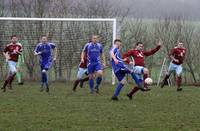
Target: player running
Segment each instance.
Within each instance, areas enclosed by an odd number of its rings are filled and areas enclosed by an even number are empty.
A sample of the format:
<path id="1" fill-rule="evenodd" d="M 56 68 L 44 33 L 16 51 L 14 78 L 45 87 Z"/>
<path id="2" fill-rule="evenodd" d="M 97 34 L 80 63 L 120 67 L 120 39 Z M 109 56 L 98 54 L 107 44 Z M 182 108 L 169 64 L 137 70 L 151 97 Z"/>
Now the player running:
<path id="1" fill-rule="evenodd" d="M 176 74 L 176 79 L 177 91 L 182 91 L 181 84 L 182 79 L 181 76 L 183 68 L 182 69 L 182 64 L 185 58 L 186 52 L 186 48 L 184 48 L 183 43 L 182 41 L 178 41 L 177 46 L 172 49 L 171 50 L 170 56 L 171 60 L 168 70 L 168 73 L 166 74 L 164 79 L 161 85 L 161 88 L 163 88 L 166 83 L 167 85 L 167 81 L 170 76 L 172 73 L 173 72 L 177 73 Z"/>
<path id="2" fill-rule="evenodd" d="M 43 91 L 44 87 L 45 84 L 46 87 L 46 92 L 49 92 L 49 87 L 47 75 L 47 71 L 48 71 L 52 64 L 52 61 L 55 61 L 57 56 L 57 49 L 55 44 L 50 42 L 48 42 L 48 40 L 47 36 L 42 36 L 41 38 L 41 42 L 37 44 L 37 45 L 34 52 L 35 55 L 39 55 L 40 57 L 39 63 L 41 68 L 41 87 L 40 91 Z M 54 51 L 54 55 L 52 57 L 52 50 Z"/>
<path id="3" fill-rule="evenodd" d="M 145 90 L 142 87 L 142 81 L 141 81 L 136 77 L 135 76 L 134 72 L 128 68 L 127 67 L 124 63 L 123 61 L 125 61 L 121 58 L 120 51 L 121 45 L 121 41 L 120 39 L 116 39 L 114 42 L 114 44 L 110 51 L 111 61 L 112 68 L 119 82 L 118 83 L 115 90 L 114 94 L 111 99 L 117 101 L 118 101 L 118 96 L 122 88 L 126 82 L 125 76 L 127 75 L 125 74 L 131 74 L 133 79 L 134 79 L 137 85 L 138 85 L 138 89 Z"/>
<path id="4" fill-rule="evenodd" d="M 125 60 L 126 58 L 128 63 L 131 61 L 127 58 L 129 57 L 133 57 L 134 61 L 134 72 L 136 73 L 136 77 L 141 80 L 144 84 L 144 88 L 145 90 L 143 91 L 148 91 L 150 90 L 147 85 L 143 82 L 149 75 L 149 71 L 148 68 L 145 68 L 144 57 L 147 56 L 153 55 L 155 53 L 159 50 L 161 46 L 161 42 L 159 41 L 157 44 L 156 48 L 152 49 L 148 51 L 144 51 L 144 47 L 142 42 L 137 42 L 134 49 L 126 51 L 128 52 L 123 55 L 123 57 Z M 133 94 L 137 92 L 139 89 L 136 85 L 127 95 L 131 100 L 133 95 Z"/>
<path id="5" fill-rule="evenodd" d="M 7 78 L 6 79 L 4 83 L 2 88 L 0 88 L 4 90 L 2 91 L 5 92 L 6 90 L 6 86 L 9 85 L 9 89 L 12 89 L 12 81 L 13 81 L 17 71 L 16 67 L 19 55 L 21 55 L 22 51 L 22 46 L 18 44 L 17 43 L 18 38 L 16 37 L 18 36 L 14 35 L 12 36 L 11 37 L 11 43 L 6 46 L 4 50 L 3 54 L 5 57 L 8 64 L 9 69 Z"/>
<path id="6" fill-rule="evenodd" d="M 81 54 L 81 62 L 84 62 L 84 58 L 87 56 L 88 63 L 87 67 L 89 76 L 89 81 L 90 93 L 93 94 L 94 90 L 94 79 L 96 76 L 96 83 L 95 90 L 96 88 L 96 93 L 99 93 L 99 86 L 102 80 L 103 71 L 102 70 L 102 65 L 105 66 L 105 57 L 103 53 L 103 49 L 101 44 L 98 41 L 98 36 L 94 35 L 91 38 L 91 42 L 90 42 L 85 45 L 83 50 Z M 102 58 L 102 63 L 101 61 Z"/>
<path id="7" fill-rule="evenodd" d="M 84 60 L 84 62 L 80 62 L 78 71 L 77 76 L 77 78 L 74 82 L 73 87 L 73 91 L 76 91 L 76 89 L 79 83 L 80 83 L 80 86 L 82 89 L 83 85 L 84 82 L 89 80 L 88 72 L 87 67 L 87 58 L 85 55 Z"/>

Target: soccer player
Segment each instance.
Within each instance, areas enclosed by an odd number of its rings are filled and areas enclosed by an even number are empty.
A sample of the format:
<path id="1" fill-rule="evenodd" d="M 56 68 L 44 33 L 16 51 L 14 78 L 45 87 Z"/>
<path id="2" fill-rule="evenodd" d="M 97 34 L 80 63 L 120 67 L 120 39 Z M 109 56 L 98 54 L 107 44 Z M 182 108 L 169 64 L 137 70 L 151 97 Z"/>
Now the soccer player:
<path id="1" fill-rule="evenodd" d="M 6 91 L 6 87 L 9 83 L 9 89 L 12 89 L 12 81 L 13 81 L 17 71 L 16 66 L 18 59 L 19 56 L 22 52 L 22 46 L 18 44 L 17 43 L 18 38 L 16 37 L 18 36 L 15 35 L 11 36 L 11 43 L 6 46 L 4 50 L 3 54 L 5 57 L 8 64 L 9 70 L 8 75 L 4 83 L 2 88 L 0 89 L 3 89 L 3 93 L 4 92 Z"/>
<path id="2" fill-rule="evenodd" d="M 152 49 L 148 51 L 144 51 L 144 47 L 142 42 L 137 42 L 134 49 L 130 50 L 127 51 L 123 56 L 124 59 L 127 59 L 128 64 L 131 61 L 127 58 L 129 57 L 133 57 L 135 65 L 134 68 L 134 72 L 136 73 L 136 77 L 142 81 L 143 81 L 148 77 L 149 73 L 149 72 L 148 68 L 145 68 L 144 57 L 147 56 L 153 55 L 153 54 L 159 50 L 161 46 L 161 42 L 159 41 L 157 44 L 156 48 Z M 139 89 L 136 85 L 127 95 L 131 100 L 133 95 L 133 94 L 137 92 Z M 146 89 L 142 91 L 148 91 L 150 90 L 147 85 L 143 82 L 144 84 L 144 89 Z"/>
<path id="3" fill-rule="evenodd" d="M 48 71 L 52 64 L 52 61 L 55 61 L 57 56 L 57 49 L 55 44 L 50 42 L 48 42 L 48 40 L 47 36 L 42 36 L 41 38 L 41 42 L 37 44 L 37 45 L 34 51 L 34 54 L 40 56 L 39 65 L 40 63 L 41 73 L 41 87 L 40 91 L 43 91 L 44 87 L 45 85 L 46 87 L 46 92 L 49 92 L 49 87 L 47 75 L 47 71 Z M 54 52 L 54 54 L 52 54 L 52 49 Z"/>
<path id="4" fill-rule="evenodd" d="M 161 83 L 161 88 L 163 88 L 166 83 L 172 72 L 175 72 L 176 74 L 176 79 L 177 91 L 182 91 L 181 85 L 182 77 L 181 79 L 182 69 L 182 64 L 184 60 L 186 53 L 186 48 L 184 48 L 183 43 L 182 41 L 178 41 L 177 44 L 177 46 L 176 46 L 172 49 L 171 50 L 170 56 L 171 60 L 168 70 L 168 72 L 165 77 L 162 84 Z"/>
<path id="5" fill-rule="evenodd" d="M 17 66 L 17 71 L 16 76 L 18 81 L 18 85 L 23 85 L 24 83 L 22 80 L 22 68 L 21 68 L 24 63 L 24 57 L 22 52 L 21 55 L 19 55 L 18 61 L 17 64 L 16 68 Z M 18 43 L 21 47 L 22 46 L 21 43 L 18 42 L 17 45 Z"/>
<path id="6" fill-rule="evenodd" d="M 96 88 L 96 93 L 99 93 L 99 86 L 102 80 L 103 71 L 102 70 L 102 66 L 105 66 L 105 57 L 103 53 L 103 49 L 101 44 L 98 41 L 98 37 L 97 35 L 93 35 L 91 38 L 91 42 L 90 42 L 85 45 L 83 50 L 81 54 L 81 62 L 84 62 L 84 57 L 87 56 L 88 62 L 87 60 L 88 64 L 87 66 L 89 77 L 89 81 L 90 93 L 93 94 L 94 90 L 94 80 L 96 76 L 96 83 L 95 90 Z M 102 58 L 102 63 L 101 61 Z"/>
<path id="7" fill-rule="evenodd" d="M 135 76 L 134 72 L 128 68 L 127 67 L 124 63 L 124 59 L 121 58 L 120 51 L 121 45 L 121 41 L 120 39 L 116 39 L 114 42 L 114 44 L 110 51 L 111 61 L 112 68 L 114 72 L 116 77 L 118 80 L 119 81 L 117 85 L 114 93 L 111 99 L 117 101 L 118 101 L 118 96 L 122 88 L 126 82 L 125 76 L 127 75 L 125 74 L 131 74 L 133 79 L 134 79 L 137 85 L 138 85 L 138 89 L 139 89 L 143 90 L 142 86 L 142 82 L 138 79 Z"/>
<path id="8" fill-rule="evenodd" d="M 73 87 L 73 91 L 76 91 L 76 89 L 79 83 L 80 83 L 80 86 L 82 89 L 83 85 L 84 82 L 89 80 L 89 78 L 87 68 L 87 58 L 85 55 L 84 60 L 84 62 L 80 62 L 79 67 L 78 73 L 77 74 L 77 78 L 74 82 Z"/>

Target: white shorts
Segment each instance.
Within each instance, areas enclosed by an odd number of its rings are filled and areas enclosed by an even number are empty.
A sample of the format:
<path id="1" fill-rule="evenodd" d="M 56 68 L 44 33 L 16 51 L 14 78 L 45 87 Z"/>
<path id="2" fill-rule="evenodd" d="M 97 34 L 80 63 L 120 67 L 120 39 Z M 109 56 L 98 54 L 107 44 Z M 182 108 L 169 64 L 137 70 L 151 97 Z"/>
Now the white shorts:
<path id="1" fill-rule="evenodd" d="M 138 79 L 143 80 L 144 68 L 143 66 L 134 66 L 133 69 L 134 74 Z"/>
<path id="2" fill-rule="evenodd" d="M 87 68 L 79 68 L 77 75 L 77 79 L 81 79 L 85 77 L 83 76 L 86 76 L 87 71 L 88 73 Z"/>
<path id="3" fill-rule="evenodd" d="M 182 69 L 182 65 L 178 65 L 171 62 L 169 66 L 168 73 L 171 74 L 172 72 L 176 72 L 176 75 L 180 76 L 182 72 L 183 68 Z"/>
<path id="4" fill-rule="evenodd" d="M 18 72 L 17 71 L 16 67 L 17 63 L 13 61 L 8 60 L 10 61 L 8 61 L 9 72 L 14 73 Z"/>

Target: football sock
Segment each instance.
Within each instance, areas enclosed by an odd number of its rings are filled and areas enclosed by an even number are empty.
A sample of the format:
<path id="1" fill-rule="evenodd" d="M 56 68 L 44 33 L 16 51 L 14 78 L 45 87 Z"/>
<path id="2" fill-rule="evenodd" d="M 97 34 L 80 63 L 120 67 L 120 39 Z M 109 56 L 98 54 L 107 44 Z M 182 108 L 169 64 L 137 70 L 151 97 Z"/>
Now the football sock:
<path id="1" fill-rule="evenodd" d="M 80 81 L 80 79 L 79 81 L 78 79 L 74 81 L 73 88 L 74 92 L 76 89 L 76 88 L 78 85 Z"/>
<path id="2" fill-rule="evenodd" d="M 89 79 L 89 85 L 91 93 L 93 93 L 94 81 L 93 79 Z"/>
<path id="3" fill-rule="evenodd" d="M 136 75 L 132 73 L 132 75 L 131 73 L 132 78 L 135 82 L 138 87 L 142 88 L 142 84 L 143 80 L 139 79 Z"/>
<path id="4" fill-rule="evenodd" d="M 46 72 L 42 72 L 42 82 L 45 83 L 47 82 L 47 76 Z"/>
<path id="5" fill-rule="evenodd" d="M 182 80 L 181 76 L 177 77 L 176 76 L 176 80 L 177 88 L 180 88 Z"/>
<path id="6" fill-rule="evenodd" d="M 133 87 L 132 90 L 127 94 L 131 96 L 136 93 L 139 89 L 137 86 Z"/>
<path id="7" fill-rule="evenodd" d="M 117 84 L 114 94 L 115 98 L 116 97 L 118 96 L 121 90 L 124 85 L 122 83 L 118 83 L 118 86 Z"/>
<path id="8" fill-rule="evenodd" d="M 96 80 L 96 88 L 98 89 L 100 84 L 102 80 L 102 77 L 97 77 Z"/>
<path id="9" fill-rule="evenodd" d="M 10 76 L 8 84 L 10 85 L 10 88 L 12 88 L 12 83 L 16 74 L 15 72 L 14 74 L 13 74 Z"/>
<path id="10" fill-rule="evenodd" d="M 167 82 L 168 79 L 170 75 L 166 75 L 163 81 L 163 82 Z"/>

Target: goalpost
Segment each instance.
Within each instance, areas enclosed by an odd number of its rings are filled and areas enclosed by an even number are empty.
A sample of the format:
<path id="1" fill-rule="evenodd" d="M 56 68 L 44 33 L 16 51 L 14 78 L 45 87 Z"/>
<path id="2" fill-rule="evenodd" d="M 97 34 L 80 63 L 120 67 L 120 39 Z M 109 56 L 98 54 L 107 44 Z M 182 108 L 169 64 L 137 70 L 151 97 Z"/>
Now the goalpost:
<path id="1" fill-rule="evenodd" d="M 52 41 L 59 43 L 59 47 L 64 50 L 62 52 L 67 55 L 64 57 L 68 57 L 73 59 L 79 55 L 76 54 L 80 53 L 83 44 L 87 42 L 89 35 L 96 34 L 100 36 L 107 49 L 105 52 L 109 52 L 110 45 L 114 44 L 113 43 L 116 38 L 117 32 L 117 20 L 114 18 L 34 18 L 14 17 L 0 17 L 0 44 L 4 44 L 9 42 L 9 35 L 15 34 L 20 36 L 19 40 L 24 41 L 21 43 L 27 43 L 23 46 L 27 49 L 24 51 L 29 53 L 25 55 L 28 59 L 26 67 L 31 70 L 31 65 L 35 64 L 32 57 L 30 52 L 34 47 L 33 43 L 37 43 L 39 35 L 48 35 Z M 64 62 L 66 60 L 59 60 L 61 65 L 64 63 L 66 67 L 61 68 L 73 68 L 71 67 L 74 63 L 74 61 Z M 115 76 L 112 71 L 112 84 L 115 84 Z M 64 69 L 57 69 L 57 75 L 63 74 L 62 70 Z M 81 48 L 75 51 L 74 48 Z M 67 73 L 71 73 L 68 70 Z M 76 63 L 78 60 L 76 58 Z M 57 77 L 56 75 L 55 73 L 55 77 Z"/>

